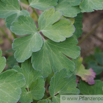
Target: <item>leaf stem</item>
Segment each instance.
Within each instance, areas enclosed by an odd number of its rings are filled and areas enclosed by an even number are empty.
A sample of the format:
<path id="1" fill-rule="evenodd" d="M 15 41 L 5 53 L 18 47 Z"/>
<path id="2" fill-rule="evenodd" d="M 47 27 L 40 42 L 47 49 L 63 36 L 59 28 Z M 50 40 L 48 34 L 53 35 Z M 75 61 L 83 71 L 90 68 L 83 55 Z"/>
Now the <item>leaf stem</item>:
<path id="1" fill-rule="evenodd" d="M 0 26 L 1 33 L 2 32 L 3 33 L 10 43 L 11 45 L 12 43 L 12 41 L 4 31 Z"/>
<path id="2" fill-rule="evenodd" d="M 85 40 L 92 34 L 93 34 L 94 31 L 103 23 L 103 19 L 96 25 L 97 26 L 93 28 L 90 32 L 85 35 L 87 36 L 85 36 L 79 41 L 78 45 L 79 45 Z"/>
<path id="3" fill-rule="evenodd" d="M 47 100 L 48 100 L 52 98 L 51 96 L 46 99 Z"/>

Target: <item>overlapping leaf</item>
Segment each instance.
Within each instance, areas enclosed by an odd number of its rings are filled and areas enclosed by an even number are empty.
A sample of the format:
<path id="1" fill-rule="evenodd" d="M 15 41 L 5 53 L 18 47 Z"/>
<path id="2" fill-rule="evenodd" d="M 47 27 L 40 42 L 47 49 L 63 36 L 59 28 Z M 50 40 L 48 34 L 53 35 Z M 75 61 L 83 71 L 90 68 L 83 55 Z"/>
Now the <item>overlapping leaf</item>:
<path id="1" fill-rule="evenodd" d="M 75 76 L 71 76 L 69 77 L 66 69 L 62 69 L 62 70 L 54 74 L 53 78 L 51 80 L 49 90 L 51 97 L 55 98 L 53 99 L 53 103 L 59 103 L 59 102 L 55 102 L 59 100 L 60 101 L 60 99 L 56 99 L 59 97 L 57 96 L 56 98 L 56 95 L 73 94 L 79 94 L 79 90 L 75 87 L 77 86 L 76 81 L 76 77 Z"/>
<path id="2" fill-rule="evenodd" d="M 1 73 L 6 65 L 6 61 L 5 57 L 1 57 L 2 55 L 2 51 L 0 49 L 0 73 Z"/>
<path id="3" fill-rule="evenodd" d="M 9 70 L 5 72 L 4 71 L 1 75 L 0 73 L 0 103 L 17 103 L 20 97 L 21 91 L 21 87 L 23 87 L 25 83 L 25 79 L 23 75 L 22 74 L 17 72 L 18 71 L 13 70 Z"/>
<path id="4" fill-rule="evenodd" d="M 73 17 L 77 16 L 77 14 L 81 12 L 80 8 L 77 6 L 71 6 L 73 5 L 70 5 L 74 3 L 67 1 L 69 0 L 60 0 L 57 6 L 56 5 L 56 10 L 60 10 L 63 14 L 64 16 L 69 17 Z M 72 11 L 72 12 L 71 13 L 71 11 Z"/>
<path id="5" fill-rule="evenodd" d="M 103 82 L 99 80 L 96 80 L 94 85 L 89 85 L 86 83 L 82 81 L 79 83 L 79 87 L 80 91 L 83 95 L 103 95 Z"/>
<path id="6" fill-rule="evenodd" d="M 19 13 L 20 11 L 20 6 L 18 0 L 0 0 L 0 18 L 5 18 L 15 13 Z"/>
<path id="7" fill-rule="evenodd" d="M 57 1 L 59 0 L 29 0 L 30 6 L 41 10 L 44 10 L 53 6 L 56 6 L 57 5 Z"/>
<path id="8" fill-rule="evenodd" d="M 71 6 L 76 6 L 80 4 L 81 2 L 81 0 L 67 0 L 68 4 L 69 2 Z"/>
<path id="9" fill-rule="evenodd" d="M 30 34 L 32 35 L 27 35 L 27 36 L 19 38 L 14 40 L 13 47 L 13 48 L 16 52 L 15 53 L 15 58 L 16 58 L 18 62 L 23 62 L 27 59 L 32 55 L 32 52 L 36 52 L 40 50 L 42 46 L 42 39 L 39 33 L 36 32 L 38 32 L 35 24 L 32 18 L 23 16 L 20 16 L 16 22 L 15 21 L 11 27 L 11 30 L 18 35 L 21 35 Z M 67 37 L 71 37 L 72 36 L 74 31 L 74 27 L 70 22 L 69 20 L 65 19 L 58 20 L 60 19 L 62 15 L 59 11 L 55 11 L 55 9 L 53 8 L 49 8 L 51 9 L 47 10 L 42 14 L 41 15 L 39 19 L 39 30 L 47 37 L 56 42 L 64 41 Z"/>
<path id="10" fill-rule="evenodd" d="M 81 11 L 84 12 L 91 12 L 95 10 L 103 10 L 103 0 L 83 0 L 81 4 L 80 5 Z"/>
<path id="11" fill-rule="evenodd" d="M 74 34 L 75 36 L 75 37 L 79 38 L 82 34 L 83 30 L 82 29 L 83 25 L 82 24 L 83 14 L 81 12 L 80 15 L 79 13 L 75 19 L 74 25 L 76 29 Z"/>
<path id="12" fill-rule="evenodd" d="M 23 102 L 28 103 L 30 103 L 34 100 L 32 99 L 37 100 L 38 100 L 42 98 L 44 95 L 45 89 L 44 88 L 44 84 L 45 84 L 44 80 L 41 76 L 41 73 L 39 71 L 35 71 L 32 67 L 30 60 L 28 60 L 24 62 L 21 66 L 22 68 L 17 67 L 17 66 L 13 68 L 24 75 L 26 82 L 25 86 L 22 88 L 22 92 L 20 100 L 21 103 L 25 103 Z"/>
<path id="13" fill-rule="evenodd" d="M 64 41 L 67 37 L 71 37 L 73 35 L 74 29 L 73 25 L 71 24 L 69 20 L 65 19 L 60 19 L 62 15 L 61 12 L 57 11 L 56 12 L 54 8 L 50 8 L 50 9 L 45 11 L 40 15 L 39 22 L 38 21 L 40 31 L 47 37 L 52 40 L 56 42 Z"/>
<path id="14" fill-rule="evenodd" d="M 95 80 L 94 79 L 96 75 L 96 74 L 93 70 L 92 68 L 86 70 L 83 64 L 82 63 L 83 59 L 82 58 L 78 58 L 74 60 L 73 60 L 75 64 L 76 69 L 75 70 L 75 74 L 81 77 L 82 79 L 83 80 L 87 82 L 89 82 L 87 83 L 91 85 L 95 84 Z"/>
<path id="15" fill-rule="evenodd" d="M 52 69 L 53 71 L 54 72 L 58 71 L 64 68 L 67 68 L 67 70 L 73 72 L 75 68 L 74 65 L 74 64 L 70 59 L 65 56 L 67 56 L 71 58 L 77 58 L 79 56 L 80 52 L 80 48 L 76 46 L 77 42 L 78 41 L 74 38 L 72 37 L 67 39 L 66 40 L 66 41 L 59 43 L 54 42 L 50 40 L 48 40 L 44 41 L 44 43 L 42 49 L 40 51 L 33 53 L 32 58 L 32 64 L 35 70 L 37 70 L 41 71 L 43 76 L 46 77 L 50 74 L 52 73 Z"/>

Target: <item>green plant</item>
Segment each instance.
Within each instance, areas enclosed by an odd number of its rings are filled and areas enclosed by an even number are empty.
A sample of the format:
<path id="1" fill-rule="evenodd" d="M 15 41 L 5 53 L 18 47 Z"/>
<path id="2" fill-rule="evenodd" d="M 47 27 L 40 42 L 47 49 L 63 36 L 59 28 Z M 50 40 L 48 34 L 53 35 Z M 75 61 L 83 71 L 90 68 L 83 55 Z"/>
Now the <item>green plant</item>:
<path id="1" fill-rule="evenodd" d="M 15 38 L 12 44 L 13 52 L 14 56 L 10 56 L 7 60 L 8 70 L 3 70 L 6 64 L 6 61 L 4 57 L 1 57 L 2 53 L 0 50 L 0 72 L 2 72 L 0 75 L 0 103 L 17 103 L 18 101 L 22 103 L 60 103 L 60 95 L 65 94 L 70 94 L 79 95 L 79 93 L 85 94 L 89 95 L 88 91 L 82 91 L 88 87 L 90 87 L 91 94 L 103 94 L 102 88 L 98 88 L 98 84 L 103 86 L 103 82 L 99 80 L 94 81 L 95 75 L 94 71 L 92 69 L 86 70 L 82 63 L 82 58 L 80 58 L 80 47 L 76 45 L 78 44 L 77 38 L 82 34 L 82 22 L 83 12 L 91 12 L 95 10 L 103 10 L 103 0 L 65 0 L 8 0 L 0 0 L 0 18 L 5 18 L 6 25 L 8 29 L 9 29 L 14 33 L 20 37 Z M 27 10 L 30 6 L 33 9 L 34 13 L 38 18 L 36 19 L 37 25 L 35 23 L 29 12 L 26 10 L 21 10 L 24 9 L 22 2 L 27 4 L 28 6 Z M 77 80 L 76 75 L 82 78 L 78 87 L 76 82 Z M 35 10 L 38 9 L 43 11 L 40 17 Z M 99 89 L 98 93 L 94 92 L 95 88 Z M 17 37 L 14 35 L 13 33 L 14 37 Z"/>

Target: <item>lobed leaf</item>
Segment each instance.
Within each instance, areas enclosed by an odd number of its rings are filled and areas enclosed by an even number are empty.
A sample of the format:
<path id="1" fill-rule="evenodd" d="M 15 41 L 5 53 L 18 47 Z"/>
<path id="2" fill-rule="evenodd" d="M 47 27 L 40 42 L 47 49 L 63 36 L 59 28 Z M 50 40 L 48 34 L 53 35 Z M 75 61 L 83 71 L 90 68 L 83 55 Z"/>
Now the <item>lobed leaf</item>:
<path id="1" fill-rule="evenodd" d="M 17 103 L 20 97 L 21 91 L 21 87 L 23 87 L 25 83 L 25 79 L 23 75 L 22 74 L 17 72 L 18 71 L 12 70 L 7 70 L 7 71 L 2 73 L 1 75 L 0 73 L 0 103 Z"/>
<path id="2" fill-rule="evenodd" d="M 82 12 L 91 12 L 95 10 L 103 10 L 103 0 L 83 0 L 80 5 L 80 8 Z"/>
<path id="3" fill-rule="evenodd" d="M 96 80 L 94 85 L 89 85 L 86 83 L 82 81 L 80 82 L 78 88 L 79 86 L 80 92 L 84 95 L 103 95 L 103 87 L 102 89 L 103 85 L 103 82 L 99 80 Z"/>
<path id="4" fill-rule="evenodd" d="M 59 43 L 54 42 L 50 40 L 48 40 L 44 41 L 43 47 L 42 47 L 40 51 L 33 53 L 32 58 L 32 64 L 35 70 L 37 70 L 41 71 L 43 76 L 46 77 L 50 74 L 52 73 L 52 69 L 53 71 L 54 72 L 56 72 L 64 68 L 67 68 L 68 72 L 71 72 L 69 71 L 73 72 L 75 68 L 74 65 L 74 64 L 70 59 L 65 56 L 67 56 L 71 58 L 77 58 L 79 56 L 80 52 L 80 48 L 76 46 L 77 42 L 77 40 L 75 38 L 71 37 L 70 39 L 69 37 L 66 41 Z"/>
<path id="5" fill-rule="evenodd" d="M 32 65 L 30 61 L 30 60 L 25 61 L 24 64 L 23 62 L 21 66 L 22 68 L 17 67 L 17 66 L 13 68 L 24 75 L 26 82 L 25 86 L 22 88 L 22 92 L 20 100 L 21 103 L 25 103 L 23 102 L 27 103 L 30 103 L 34 100 L 32 99 L 36 100 L 40 100 L 44 95 L 45 90 L 44 87 L 45 83 L 43 78 L 40 76 L 42 76 L 40 72 L 39 71 L 35 71 L 32 67 Z"/>

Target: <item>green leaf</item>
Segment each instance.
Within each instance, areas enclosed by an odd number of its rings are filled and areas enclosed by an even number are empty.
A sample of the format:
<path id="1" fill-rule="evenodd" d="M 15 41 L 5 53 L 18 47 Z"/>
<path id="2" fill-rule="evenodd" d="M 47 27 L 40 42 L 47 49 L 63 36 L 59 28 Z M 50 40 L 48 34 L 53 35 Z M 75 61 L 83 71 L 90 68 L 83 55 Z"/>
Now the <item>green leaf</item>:
<path id="1" fill-rule="evenodd" d="M 76 29 L 76 32 L 75 30 L 74 35 L 78 38 L 82 35 L 83 29 L 82 31 L 83 25 L 82 24 L 83 14 L 81 12 L 80 15 L 79 13 L 75 19 L 74 25 Z"/>
<path id="2" fill-rule="evenodd" d="M 31 103 L 32 100 L 33 102 L 33 99 L 38 100 L 40 100 L 44 95 L 45 90 L 44 87 L 45 83 L 43 78 L 41 77 L 41 73 L 40 72 L 33 69 L 32 66 L 31 62 L 31 61 L 29 60 L 25 61 L 23 64 L 22 62 L 21 68 L 17 67 L 17 66 L 13 68 L 24 75 L 26 82 L 25 86 L 22 88 L 22 92 L 23 90 L 20 100 L 21 103 L 29 103 L 27 102 Z M 26 97 L 28 98 L 25 98 Z"/>
<path id="3" fill-rule="evenodd" d="M 62 15 L 61 12 L 57 11 L 56 12 L 54 8 L 50 8 L 50 9 L 45 11 L 40 15 L 39 22 L 38 21 L 40 31 L 47 37 L 52 40 L 56 42 L 64 41 L 65 39 L 72 36 L 74 31 L 74 27 L 68 19 L 60 19 Z"/>
<path id="4" fill-rule="evenodd" d="M 18 13 L 13 14 L 7 17 L 5 21 L 6 21 L 6 26 L 10 29 L 11 24 L 15 21 L 16 21 L 17 18 L 22 15 L 26 16 L 30 16 L 29 12 L 25 10 L 23 10 Z"/>
<path id="5" fill-rule="evenodd" d="M 41 100 L 36 103 L 48 103 L 48 101 L 46 100 Z"/>
<path id="6" fill-rule="evenodd" d="M 51 71 L 53 70 L 55 72 L 60 70 L 64 68 L 67 68 L 68 72 L 71 72 L 69 71 L 73 72 L 75 68 L 74 65 L 74 64 L 71 60 L 66 57 L 67 56 L 71 58 L 77 58 L 79 56 L 80 52 L 80 48 L 76 46 L 77 42 L 78 41 L 74 38 L 73 37 L 66 39 L 66 41 L 59 43 L 54 42 L 50 40 L 48 40 L 44 41 L 44 43 L 42 49 L 38 52 L 33 53 L 32 58 L 32 64 L 35 69 L 36 70 L 37 70 L 41 71 L 43 76 L 46 77 L 53 72 Z"/>
<path id="7" fill-rule="evenodd" d="M 36 52 L 40 50 L 42 46 L 43 42 L 42 38 L 39 33 L 34 33 L 36 34 L 33 34 L 22 37 L 15 39 L 12 46 L 15 51 L 15 54 L 14 55 L 17 61 L 19 62 L 23 62 L 29 58 L 31 57 L 32 53 L 32 52 Z"/>
<path id="8" fill-rule="evenodd" d="M 0 73 L 0 103 L 8 103 L 6 102 L 11 103 L 17 103 L 20 97 L 21 91 L 21 87 L 23 87 L 25 83 L 25 79 L 23 75 L 22 74 L 17 72 L 18 71 L 12 70 L 7 70 L 7 71 L 2 73 L 1 75 Z"/>
<path id="9" fill-rule="evenodd" d="M 5 18 L 15 13 L 19 13 L 20 11 L 20 6 L 18 0 L 0 0 L 0 18 Z"/>
<path id="10" fill-rule="evenodd" d="M 96 74 L 97 75 L 98 75 L 103 71 L 103 67 L 98 65 L 96 62 L 91 61 L 91 62 L 88 63 L 88 68 L 92 68 Z"/>
<path id="11" fill-rule="evenodd" d="M 91 12 L 95 10 L 103 10 L 103 0 L 83 0 L 81 4 L 80 3 L 80 8 L 82 12 Z"/>
<path id="12" fill-rule="evenodd" d="M 14 59 L 14 55 L 12 55 L 8 57 L 7 60 L 7 64 L 11 69 L 15 64 L 16 66 L 17 62 L 15 58 Z"/>
<path id="13" fill-rule="evenodd" d="M 94 85 L 89 85 L 86 83 L 82 81 L 79 83 L 79 87 L 80 91 L 83 95 L 103 95 L 103 82 L 99 80 L 96 80 Z"/>
<path id="14" fill-rule="evenodd" d="M 22 16 L 18 17 L 18 20 L 12 24 L 11 28 L 10 28 L 12 32 L 13 32 L 17 35 L 22 35 L 31 34 L 35 34 L 37 32 L 37 28 L 35 23 L 33 19 L 31 17 L 27 16 Z"/>
<path id="15" fill-rule="evenodd" d="M 96 53 L 94 56 L 97 62 L 101 65 L 103 65 L 103 52 L 99 52 L 101 53 Z"/>
<path id="16" fill-rule="evenodd" d="M 56 6 L 57 5 L 57 1 L 59 0 L 29 0 L 30 6 L 37 9 L 44 10 L 53 6 Z"/>
<path id="17" fill-rule="evenodd" d="M 1 57 L 2 55 L 2 51 L 0 49 L 0 74 L 2 72 L 6 65 L 6 61 L 5 57 Z"/>
<path id="18" fill-rule="evenodd" d="M 75 87 L 77 86 L 76 81 L 76 77 L 75 76 L 71 76 L 69 77 L 66 69 L 62 69 L 62 70 L 54 74 L 53 78 L 51 80 L 49 90 L 51 96 L 53 97 L 58 94 L 60 94 L 61 95 L 67 93 L 65 94 L 70 93 L 76 94 L 74 93 L 79 93 L 79 90 Z"/>
<path id="19" fill-rule="evenodd" d="M 64 0 L 60 2 L 59 2 L 57 6 L 56 5 L 56 10 L 60 10 L 63 14 L 64 16 L 69 17 L 76 17 L 78 13 L 80 13 L 81 10 L 80 10 L 78 6 L 73 6 L 69 3 L 67 2 L 69 1 Z M 72 11 L 72 12 L 71 13 L 71 11 Z"/>
<path id="20" fill-rule="evenodd" d="M 60 95 L 56 95 L 58 96 L 54 96 L 52 100 L 53 102 L 54 103 L 60 103 Z"/>
<path id="21" fill-rule="evenodd" d="M 67 0 L 68 4 L 69 2 L 71 6 L 76 6 L 80 4 L 81 2 L 81 0 Z"/>

